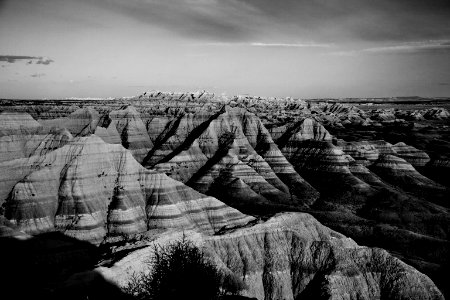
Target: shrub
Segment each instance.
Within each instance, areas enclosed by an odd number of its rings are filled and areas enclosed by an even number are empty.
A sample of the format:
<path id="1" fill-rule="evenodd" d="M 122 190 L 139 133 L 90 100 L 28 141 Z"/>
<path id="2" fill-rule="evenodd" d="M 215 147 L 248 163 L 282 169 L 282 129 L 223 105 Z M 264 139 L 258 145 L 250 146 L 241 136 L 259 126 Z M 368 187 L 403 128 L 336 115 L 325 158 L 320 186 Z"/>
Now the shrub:
<path id="1" fill-rule="evenodd" d="M 154 246 L 154 256 L 148 263 L 151 271 L 147 274 L 134 274 L 128 284 L 124 289 L 125 292 L 139 299 L 163 300 L 170 299 L 195 299 L 204 300 L 217 299 L 221 294 L 230 293 L 236 293 L 243 288 L 242 282 L 230 275 L 225 276 L 206 258 L 205 254 L 190 241 L 183 237 L 182 239 L 166 246 Z"/>

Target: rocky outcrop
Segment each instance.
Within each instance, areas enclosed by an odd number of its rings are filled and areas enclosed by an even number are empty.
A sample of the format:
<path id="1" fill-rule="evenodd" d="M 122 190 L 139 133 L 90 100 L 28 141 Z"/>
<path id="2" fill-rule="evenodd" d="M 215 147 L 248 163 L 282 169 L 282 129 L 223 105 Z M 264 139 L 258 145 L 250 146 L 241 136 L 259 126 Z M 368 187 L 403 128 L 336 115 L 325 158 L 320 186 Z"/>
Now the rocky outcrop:
<path id="1" fill-rule="evenodd" d="M 392 147 L 397 154 L 397 156 L 402 158 L 404 159 L 415 167 L 422 167 L 426 165 L 430 160 L 430 157 L 423 151 L 417 149 L 402 142 L 399 142 Z"/>
<path id="2" fill-rule="evenodd" d="M 65 129 L 55 128 L 47 128 L 43 127 L 28 114 L 20 113 L 11 114 L 7 113 L 1 113 L 2 121 L 5 125 L 0 131 L 0 204 L 3 204 L 16 183 L 23 178 L 34 168 L 36 162 L 43 156 L 65 145 L 73 139 L 72 134 Z M 9 116 L 5 121 L 5 115 Z"/>
<path id="3" fill-rule="evenodd" d="M 125 148 L 130 150 L 137 161 L 141 162 L 153 146 L 153 144 L 146 130 L 146 126 L 140 117 L 139 113 L 133 106 L 129 106 L 122 109 L 110 112 L 109 117 L 111 121 L 107 129 L 112 126 L 118 133 L 120 137 L 121 143 Z M 115 131 L 111 137 L 115 138 Z"/>
<path id="4" fill-rule="evenodd" d="M 0 117 L 1 131 L 8 131 L 19 130 L 27 128 L 27 129 L 36 128 L 42 126 L 34 118 L 27 113 L 12 112 L 8 111 L 4 111 L 0 113 Z"/>
<path id="5" fill-rule="evenodd" d="M 413 298 L 418 299 L 438 299 L 442 296 L 429 279 L 400 261 L 393 258 L 384 250 L 359 247 L 344 237 L 317 224 L 315 220 L 308 215 L 290 214 L 273 217 L 267 223 L 207 241 L 207 245 L 226 267 L 232 270 L 234 274 L 239 274 L 249 286 L 246 295 L 264 299 L 295 299 L 299 297 L 314 298 L 341 299 L 347 297 L 351 299 L 370 299 L 387 297 L 391 299 Z M 284 230 L 277 229 L 281 225 Z"/>
<path id="6" fill-rule="evenodd" d="M 321 124 L 311 119 L 307 119 L 300 122 L 288 129 L 283 131 L 284 133 L 275 140 L 282 153 L 289 161 L 299 173 L 306 177 L 308 181 L 313 183 L 315 187 L 323 188 L 334 180 L 338 186 L 336 178 L 339 177 L 339 182 L 344 181 L 355 186 L 366 186 L 366 184 L 352 175 L 349 169 L 349 160 L 343 151 L 339 148 L 333 145 L 330 134 Z"/>
<path id="7" fill-rule="evenodd" d="M 305 170 L 328 172 L 337 173 L 350 173 L 348 166 L 349 162 L 345 153 L 330 142 L 314 141 L 310 141 L 294 144 L 292 143 L 288 146 L 283 148 L 283 152 L 285 155 L 298 169 Z"/>
<path id="8" fill-rule="evenodd" d="M 429 119 L 446 119 L 450 117 L 450 114 L 447 109 L 443 108 L 433 108 L 431 109 L 425 110 L 423 114 L 424 118 Z"/>
<path id="9" fill-rule="evenodd" d="M 187 237 L 200 246 L 221 269 L 244 281 L 247 288 L 240 293 L 246 296 L 261 299 L 294 299 L 303 298 L 320 299 L 373 299 L 385 297 L 391 299 L 443 299 L 442 295 L 429 278 L 390 255 L 382 249 L 373 249 L 359 246 L 352 240 L 323 226 L 308 214 L 291 213 L 278 215 L 261 224 L 216 236 L 204 236 L 194 233 L 188 233 Z M 125 284 L 133 272 L 146 271 L 141 262 L 147 260 L 152 254 L 153 246 L 134 252 L 109 268 L 101 267 L 97 269 L 107 278 L 120 284 Z M 153 243 L 162 245 L 181 237 L 180 234 L 173 233 L 168 236 L 162 236 Z"/>
<path id="10" fill-rule="evenodd" d="M 0 116 L 0 124 L 2 124 L 0 131 L 0 163 L 26 157 L 45 155 L 46 153 L 62 146 L 72 139 L 72 135 L 66 129 L 52 128 L 44 128 L 28 114 L 18 113 L 13 114 L 3 113 Z"/>
<path id="11" fill-rule="evenodd" d="M 348 169 L 348 161 L 343 151 L 332 144 L 331 136 L 321 124 L 311 119 L 307 119 L 284 131 L 283 135 L 279 136 L 276 141 L 281 150 L 283 155 L 291 162 L 296 169 L 303 170 L 308 170 L 341 173 L 351 173 Z"/>
<path id="12" fill-rule="evenodd" d="M 337 140 L 337 146 L 341 148 L 344 152 L 352 157 L 352 158 L 365 165 L 369 164 L 378 159 L 379 153 L 378 149 L 368 141 L 346 142 L 342 140 Z"/>
<path id="13" fill-rule="evenodd" d="M 145 161 L 147 165 L 167 174 L 173 178 L 181 181 L 201 192 L 218 198 L 230 205 L 243 209 L 253 206 L 301 205 L 314 202 L 318 194 L 294 169 L 282 154 L 261 122 L 255 115 L 239 108 L 225 107 L 214 114 L 185 114 L 168 122 L 164 129 L 155 141 L 155 146 L 149 153 Z"/>
<path id="14" fill-rule="evenodd" d="M 65 128 L 74 136 L 85 136 L 94 133 L 97 126 L 100 120 L 100 114 L 96 110 L 92 108 L 87 107 L 85 108 L 77 110 L 66 117 L 54 119 L 44 119 L 38 120 L 41 125 L 48 127 Z"/>
<path id="15" fill-rule="evenodd" d="M 385 180 L 393 185 L 401 188 L 406 191 L 421 197 L 427 198 L 434 202 L 435 201 L 448 207 L 448 203 L 442 202 L 436 199 L 431 199 L 438 193 L 446 194 L 446 190 L 444 187 L 417 172 L 415 168 L 405 160 L 399 157 L 392 155 L 383 155 L 369 168 Z M 441 195 L 438 199 L 442 199 Z"/>
<path id="16" fill-rule="evenodd" d="M 396 118 L 395 113 L 393 109 L 381 109 L 379 110 L 375 110 L 371 112 L 371 117 L 373 120 L 380 121 L 388 121 L 395 120 Z"/>
<path id="17" fill-rule="evenodd" d="M 244 127 L 247 131 L 245 134 L 248 138 L 250 144 L 255 150 L 269 165 L 277 176 L 289 189 L 289 193 L 301 198 L 303 202 L 309 205 L 313 204 L 318 195 L 317 191 L 296 172 L 293 166 L 289 162 L 275 143 L 270 134 L 261 121 L 252 114 L 247 118 L 245 120 Z M 253 134 L 248 133 L 252 129 L 254 130 Z"/>
<path id="18" fill-rule="evenodd" d="M 274 127 L 269 130 L 272 136 L 277 142 L 278 145 L 282 144 L 282 145 L 286 144 L 290 142 L 295 142 L 309 140 L 330 140 L 333 138 L 326 129 L 318 122 L 311 118 L 307 118 L 297 122 L 291 126 Z"/>
<path id="19" fill-rule="evenodd" d="M 379 155 L 397 155 L 397 152 L 394 150 L 393 145 L 383 140 L 372 140 L 374 141 L 370 141 L 370 144 L 376 148 L 374 149 L 377 149 L 379 153 Z"/>

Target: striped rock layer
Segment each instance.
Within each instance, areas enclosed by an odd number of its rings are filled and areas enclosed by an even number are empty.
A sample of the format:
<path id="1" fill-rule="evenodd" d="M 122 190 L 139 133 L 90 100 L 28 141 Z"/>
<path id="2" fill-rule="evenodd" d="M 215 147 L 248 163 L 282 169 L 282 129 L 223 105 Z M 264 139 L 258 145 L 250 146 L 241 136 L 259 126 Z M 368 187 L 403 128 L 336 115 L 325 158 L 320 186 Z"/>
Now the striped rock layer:
<path id="1" fill-rule="evenodd" d="M 269 133 L 256 116 L 244 110 L 237 108 L 225 107 L 213 114 L 185 114 L 166 122 L 166 126 L 159 136 L 154 140 L 154 148 L 150 151 L 144 164 L 185 183 L 199 191 L 217 197 L 227 203 L 237 207 L 251 205 L 301 205 L 305 203 L 311 203 L 317 198 L 318 194 L 294 169 L 286 159 L 273 141 Z"/>
<path id="2" fill-rule="evenodd" d="M 283 144 L 291 142 L 301 141 L 308 140 L 331 140 L 332 137 L 328 131 L 318 122 L 311 118 L 308 118 L 298 121 L 292 125 L 271 128 L 270 132 L 272 136 L 277 142 L 278 144 L 282 143 Z"/>
<path id="3" fill-rule="evenodd" d="M 293 129 L 285 131 L 276 141 L 282 153 L 294 167 L 297 172 L 309 182 L 324 196 L 330 195 L 337 199 L 341 197 L 337 193 L 346 193 L 349 191 L 360 193 L 372 192 L 371 186 L 353 174 L 350 169 L 350 161 L 348 155 L 343 152 L 342 149 L 334 145 L 331 140 L 331 136 L 328 132 L 318 121 L 307 119 L 302 123 L 298 123 Z M 307 128 L 307 131 L 303 130 L 297 130 L 297 128 Z"/>
<path id="4" fill-rule="evenodd" d="M 139 112 L 133 106 L 129 106 L 122 109 L 109 112 L 109 118 L 111 121 L 107 129 L 111 127 L 112 131 L 116 130 L 119 134 L 121 143 L 125 148 L 130 150 L 137 161 L 141 162 L 153 145 L 147 132 L 146 127 L 140 116 Z M 112 138 L 115 138 L 115 133 L 113 133 Z"/>
<path id="5" fill-rule="evenodd" d="M 32 116 L 26 113 L 14 112 L 4 111 L 0 113 L 0 124 L 2 125 L 0 129 L 2 131 L 9 131 L 18 130 L 26 128 L 36 128 L 41 126 Z"/>
<path id="6" fill-rule="evenodd" d="M 379 153 L 378 149 L 368 141 L 346 142 L 342 140 L 338 140 L 337 145 L 340 148 L 347 154 L 360 163 L 365 165 L 369 164 L 378 159 Z"/>
<path id="7" fill-rule="evenodd" d="M 396 151 L 394 150 L 393 145 L 383 140 L 373 140 L 375 141 L 370 141 L 371 146 L 372 144 L 378 151 L 380 156 L 381 155 L 397 155 Z"/>
<path id="8" fill-rule="evenodd" d="M 252 219 L 229 207 L 214 198 L 203 195 L 182 184 L 162 174 L 147 170 L 140 165 L 129 152 L 119 145 L 110 145 L 94 135 L 74 139 L 66 145 L 45 155 L 15 161 L 16 166 L 21 164 L 25 171 L 21 180 L 16 183 L 5 203 L 5 217 L 20 229 L 31 234 L 57 230 L 81 240 L 86 240 L 97 243 L 110 236 L 125 235 L 140 233 L 153 229 L 181 228 L 194 229 L 210 234 L 227 225 L 245 224 Z"/>
<path id="9" fill-rule="evenodd" d="M 426 165 L 430 160 L 430 157 L 425 152 L 415 148 L 402 142 L 400 142 L 394 145 L 393 144 L 393 148 L 397 154 L 397 156 L 402 158 L 404 159 L 415 167 L 422 167 Z"/>
<path id="10" fill-rule="evenodd" d="M 13 114 L 3 113 L 0 116 L 0 122 L 5 125 L 0 128 L 0 204 L 4 203 L 15 184 L 30 172 L 41 157 L 67 144 L 73 137 L 69 131 L 63 128 L 48 128 L 42 126 L 29 115 L 24 113 L 17 113 Z M 7 120 L 4 119 L 7 115 Z"/>
<path id="11" fill-rule="evenodd" d="M 264 207 L 306 209 L 313 203 L 311 212 L 326 224 L 362 242 L 394 251 L 438 282 L 442 278 L 436 269 L 448 263 L 448 212 L 437 199 L 447 199 L 440 187 L 416 171 L 413 164 L 409 165 L 397 159 L 400 155 L 394 146 L 382 140 L 363 142 L 337 142 L 320 122 L 328 126 L 354 125 L 372 115 L 347 106 L 319 105 L 292 100 L 265 102 L 255 98 L 239 97 L 228 103 L 234 108 L 222 106 L 228 99 L 202 102 L 203 96 L 160 94 L 148 99 L 135 100 L 136 110 L 125 100 L 110 101 L 106 109 L 103 101 L 93 105 L 98 113 L 91 108 L 52 109 L 61 120 L 47 120 L 53 112 L 39 114 L 46 122 L 36 123 L 28 116 L 9 116 L 5 122 L 9 130 L 0 136 L 9 140 L 0 163 L 0 201 L 8 201 L 2 208 L 8 218 L 7 223 L 31 233 L 58 230 L 78 238 L 100 243 L 104 238 L 126 236 L 156 228 L 190 228 L 209 233 L 220 231 L 220 227 L 245 224 L 249 219 L 234 210 L 218 221 L 212 213 L 217 202 L 217 210 L 223 217 L 221 205 L 214 197 L 250 213 L 265 213 Z M 358 281 L 351 284 L 345 279 L 344 290 L 360 289 L 359 284 L 367 286 L 367 282 Z M 167 210 L 151 203 L 177 202 Z M 181 201 L 199 198 L 198 209 Z M 433 162 L 445 169 L 447 159 L 434 158 Z M 145 170 L 133 160 L 131 154 L 151 170 Z M 322 290 L 334 290 L 318 278 Z M 388 288 L 382 283 L 379 294 L 386 295 Z M 92 132 L 102 138 L 94 142 L 90 141 Z M 198 194 L 178 181 L 209 195 Z M 88 144 L 102 144 L 90 152 Z M 254 295 L 266 294 L 265 288 L 259 289 Z M 269 286 L 268 295 L 284 293 L 273 291 Z M 394 277 L 399 274 L 385 264 Z M 121 145 L 131 151 L 123 155 Z M 175 182 L 154 170 L 170 175 Z M 240 108 L 250 105 L 252 113 Z M 346 110 L 351 110 L 352 117 L 346 117 Z M 13 118 L 23 119 L 23 126 Z M 288 286 L 289 276 L 281 286 Z M 354 299 L 367 292 L 361 290 Z M 319 191 L 322 197 L 316 202 Z M 270 271 L 267 276 L 279 273 Z"/>
<path id="12" fill-rule="evenodd" d="M 42 126 L 29 115 L 24 113 L 10 113 L 4 112 L 0 114 L 0 163 L 13 160 L 37 155 L 41 155 L 65 145 L 68 141 L 72 139 L 70 132 L 63 128 L 46 128 Z"/>
<path id="13" fill-rule="evenodd" d="M 447 193 L 446 188 L 419 173 L 412 165 L 402 158 L 392 155 L 382 155 L 374 164 L 370 166 L 370 169 L 392 185 L 397 186 L 404 190 L 420 197 L 433 198 L 438 194 L 443 194 L 436 199 L 430 199 L 430 201 L 440 203 L 440 199 Z M 441 203 L 443 204 L 448 207 L 448 203 Z"/>
<path id="14" fill-rule="evenodd" d="M 79 109 L 72 113 L 66 117 L 59 118 L 55 119 L 38 120 L 41 125 L 48 127 L 66 128 L 73 136 L 83 136 L 88 135 L 94 132 L 100 120 L 100 115 L 94 108 L 86 107 L 88 108 Z"/>
<path id="15" fill-rule="evenodd" d="M 89 107 L 77 110 L 65 117 L 56 119 L 50 119 L 40 120 L 41 124 L 47 127 L 51 127 L 66 128 L 69 132 L 75 136 L 86 136 L 93 133 L 99 136 L 108 143 L 117 144 L 121 144 L 132 152 L 133 156 L 140 162 L 151 148 L 153 145 L 147 132 L 146 127 L 135 108 L 131 106 L 124 106 L 117 110 L 113 110 L 106 114 L 102 115 L 94 109 Z"/>

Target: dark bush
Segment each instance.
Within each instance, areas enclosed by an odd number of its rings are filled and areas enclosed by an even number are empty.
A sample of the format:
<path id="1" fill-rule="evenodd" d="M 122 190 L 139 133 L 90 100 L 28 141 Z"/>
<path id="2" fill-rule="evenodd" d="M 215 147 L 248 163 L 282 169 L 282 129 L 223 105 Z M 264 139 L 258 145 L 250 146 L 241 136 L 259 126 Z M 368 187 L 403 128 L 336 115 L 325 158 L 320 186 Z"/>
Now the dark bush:
<path id="1" fill-rule="evenodd" d="M 148 274 L 134 274 L 124 291 L 138 299 L 164 300 L 173 299 L 192 299 L 205 300 L 218 299 L 221 295 L 229 293 L 233 294 L 243 289 L 243 282 L 231 275 L 224 275 L 208 260 L 203 252 L 190 241 L 184 238 L 166 246 L 154 246 L 154 256 L 152 260 L 148 262 L 150 271 Z"/>

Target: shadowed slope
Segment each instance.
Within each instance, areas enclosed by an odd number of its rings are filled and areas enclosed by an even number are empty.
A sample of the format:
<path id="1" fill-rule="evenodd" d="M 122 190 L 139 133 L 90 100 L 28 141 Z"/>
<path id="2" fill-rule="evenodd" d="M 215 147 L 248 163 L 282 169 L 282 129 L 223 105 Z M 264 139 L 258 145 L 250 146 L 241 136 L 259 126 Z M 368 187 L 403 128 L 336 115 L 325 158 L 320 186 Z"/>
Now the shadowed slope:
<path id="1" fill-rule="evenodd" d="M 40 158 L 30 173 L 14 186 L 6 203 L 6 217 L 24 231 L 31 233 L 55 230 L 62 231 L 66 234 L 80 239 L 98 242 L 109 236 L 140 233 L 153 228 L 195 228 L 206 233 L 213 233 L 225 225 L 242 224 L 252 219 L 212 198 L 204 196 L 180 183 L 169 178 L 165 175 L 146 170 L 135 161 L 131 154 L 119 145 L 109 145 L 93 135 L 88 137 L 76 138 L 67 145 Z"/>
<path id="2" fill-rule="evenodd" d="M 167 123 L 166 128 L 155 141 L 159 141 L 147 156 L 149 165 L 160 171 L 164 172 L 204 193 L 215 196 L 229 204 L 242 208 L 254 203 L 255 207 L 261 204 L 274 205 L 280 204 L 287 205 L 301 205 L 313 202 L 317 195 L 313 188 L 299 176 L 283 156 L 271 139 L 270 135 L 256 116 L 241 109 L 232 109 L 224 106 L 221 110 L 209 116 L 205 114 L 189 114 L 180 116 L 178 120 Z"/>
<path id="3" fill-rule="evenodd" d="M 141 119 L 138 111 L 133 106 L 128 106 L 122 109 L 110 112 L 108 117 L 112 120 L 110 126 L 114 126 L 121 138 L 121 143 L 125 148 L 130 150 L 137 161 L 141 162 L 144 158 L 146 154 L 153 146 L 153 145 L 147 132 L 145 125 Z"/>
<path id="4" fill-rule="evenodd" d="M 382 155 L 370 168 L 377 174 L 393 185 L 398 186 L 404 190 L 420 197 L 428 199 L 428 200 L 446 206 L 450 204 L 443 199 L 447 198 L 443 195 L 448 195 L 448 191 L 442 186 L 438 184 L 416 171 L 413 166 L 403 159 L 392 155 Z"/>

